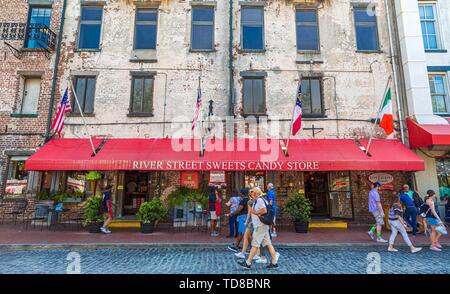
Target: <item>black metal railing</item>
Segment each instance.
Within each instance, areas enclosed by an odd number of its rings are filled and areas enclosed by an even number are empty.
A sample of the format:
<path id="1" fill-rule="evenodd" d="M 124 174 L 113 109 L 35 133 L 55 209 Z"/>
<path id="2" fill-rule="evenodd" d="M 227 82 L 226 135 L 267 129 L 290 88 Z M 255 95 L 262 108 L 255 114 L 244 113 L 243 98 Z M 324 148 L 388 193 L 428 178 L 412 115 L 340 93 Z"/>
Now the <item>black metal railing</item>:
<path id="1" fill-rule="evenodd" d="M 28 24 L 28 26 L 24 23 L 0 23 L 0 40 L 25 40 L 24 48 L 40 48 L 54 50 L 56 43 L 56 34 L 49 28 L 46 25 L 38 23 L 32 23 Z"/>
<path id="2" fill-rule="evenodd" d="M 23 40 L 25 36 L 26 24 L 24 23 L 0 23 L 0 39 L 3 40 Z"/>

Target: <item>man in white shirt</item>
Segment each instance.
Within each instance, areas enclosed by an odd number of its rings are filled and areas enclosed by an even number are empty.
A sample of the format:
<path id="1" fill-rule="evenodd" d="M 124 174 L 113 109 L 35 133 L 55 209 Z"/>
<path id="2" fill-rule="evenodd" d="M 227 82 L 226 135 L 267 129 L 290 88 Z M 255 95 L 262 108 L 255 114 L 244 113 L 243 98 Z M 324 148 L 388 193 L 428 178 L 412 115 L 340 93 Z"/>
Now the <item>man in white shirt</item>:
<path id="1" fill-rule="evenodd" d="M 269 269 L 278 267 L 277 261 L 279 256 L 275 251 L 274 247 L 272 246 L 271 239 L 269 231 L 269 225 L 263 224 L 259 217 L 267 213 L 267 209 L 266 206 L 267 202 L 262 196 L 263 193 L 259 187 L 251 189 L 250 194 L 255 201 L 251 211 L 251 215 L 254 231 L 252 237 L 252 248 L 248 257 L 246 261 L 239 262 L 240 266 L 246 269 L 251 269 L 251 263 L 259 248 L 262 246 L 266 247 L 269 251 L 272 258 L 271 263 L 266 267 Z"/>

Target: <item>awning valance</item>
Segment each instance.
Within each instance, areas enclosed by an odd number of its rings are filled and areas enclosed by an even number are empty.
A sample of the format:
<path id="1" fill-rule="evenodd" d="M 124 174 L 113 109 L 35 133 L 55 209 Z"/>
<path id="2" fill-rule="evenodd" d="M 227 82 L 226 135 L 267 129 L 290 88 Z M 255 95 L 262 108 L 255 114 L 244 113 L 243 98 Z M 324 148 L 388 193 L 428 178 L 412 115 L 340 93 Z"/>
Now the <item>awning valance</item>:
<path id="1" fill-rule="evenodd" d="M 448 150 L 450 147 L 450 124 L 420 124 L 416 122 L 411 118 L 407 118 L 406 121 L 408 130 L 410 147 L 413 148 L 433 146 L 433 149 L 438 150 Z"/>
<path id="2" fill-rule="evenodd" d="M 370 150 L 371 156 L 366 155 L 359 145 L 367 146 L 367 141 L 362 141 L 358 145 L 354 140 L 344 139 L 317 139 L 291 140 L 289 148 L 289 156 L 285 156 L 281 148 L 282 144 L 281 140 L 247 139 L 241 139 L 230 141 L 219 139 L 207 140 L 204 155 L 200 156 L 200 141 L 191 139 L 108 139 L 100 146 L 97 154 L 92 157 L 92 150 L 87 139 L 53 139 L 39 150 L 27 160 L 25 168 L 29 170 L 194 170 L 219 170 L 232 171 L 265 170 L 293 171 L 297 170 L 312 171 L 365 170 L 388 170 L 411 171 L 424 170 L 424 161 L 397 140 L 373 140 Z M 97 148 L 103 140 L 95 140 L 94 144 Z"/>

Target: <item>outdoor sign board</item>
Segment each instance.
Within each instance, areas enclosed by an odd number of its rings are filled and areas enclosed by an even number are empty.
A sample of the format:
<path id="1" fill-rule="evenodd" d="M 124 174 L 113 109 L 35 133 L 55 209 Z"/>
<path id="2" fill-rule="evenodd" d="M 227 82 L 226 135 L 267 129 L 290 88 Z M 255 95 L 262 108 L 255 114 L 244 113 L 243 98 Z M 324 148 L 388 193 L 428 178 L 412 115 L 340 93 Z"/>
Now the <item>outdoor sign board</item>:
<path id="1" fill-rule="evenodd" d="M 381 187 L 382 190 L 394 190 L 394 186 L 392 183 L 394 179 L 394 178 L 391 174 L 385 173 L 374 173 L 369 175 L 368 179 L 371 183 L 380 182 L 382 186 Z"/>
<path id="2" fill-rule="evenodd" d="M 226 180 L 225 171 L 210 171 L 209 176 L 209 183 L 212 184 L 222 184 L 226 183 Z"/>
<path id="3" fill-rule="evenodd" d="M 199 177 L 198 172 L 188 171 L 182 171 L 180 175 L 180 185 L 183 186 L 195 189 L 198 189 L 199 187 Z"/>

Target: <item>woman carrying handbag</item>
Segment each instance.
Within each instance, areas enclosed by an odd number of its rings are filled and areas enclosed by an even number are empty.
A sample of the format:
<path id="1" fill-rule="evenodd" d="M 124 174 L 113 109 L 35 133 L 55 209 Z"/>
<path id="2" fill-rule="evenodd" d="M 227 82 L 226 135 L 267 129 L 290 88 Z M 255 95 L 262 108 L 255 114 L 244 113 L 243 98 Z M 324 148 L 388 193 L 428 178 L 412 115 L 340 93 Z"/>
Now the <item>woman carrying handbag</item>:
<path id="1" fill-rule="evenodd" d="M 439 242 L 439 238 L 443 235 L 447 235 L 447 231 L 442 221 L 436 211 L 434 201 L 435 192 L 432 190 L 428 190 L 425 198 L 425 202 L 422 206 L 420 211 L 423 218 L 424 216 L 424 222 L 425 228 L 427 225 L 431 227 L 431 232 L 430 237 L 431 243 L 430 250 L 437 251 L 442 251 L 442 247 Z"/>

